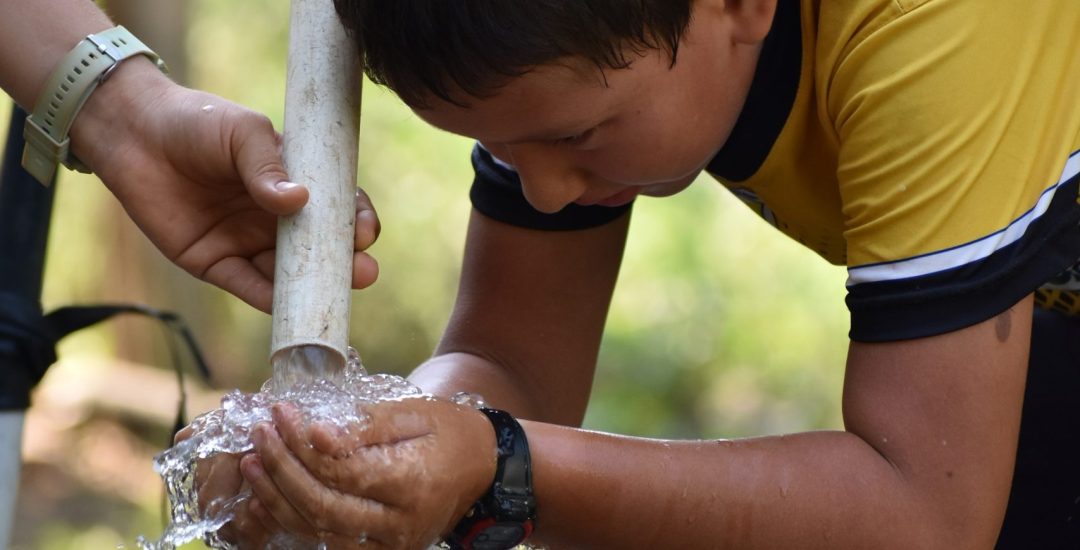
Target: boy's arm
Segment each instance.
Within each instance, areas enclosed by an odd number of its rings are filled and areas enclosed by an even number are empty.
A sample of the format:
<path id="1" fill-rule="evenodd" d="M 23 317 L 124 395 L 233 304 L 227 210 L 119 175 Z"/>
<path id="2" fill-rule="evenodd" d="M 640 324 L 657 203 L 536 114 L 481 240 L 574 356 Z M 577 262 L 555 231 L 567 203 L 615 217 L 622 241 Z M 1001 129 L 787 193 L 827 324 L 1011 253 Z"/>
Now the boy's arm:
<path id="1" fill-rule="evenodd" d="M 480 394 L 490 405 L 508 410 L 519 417 L 565 425 L 579 425 L 583 417 L 590 390 L 604 324 L 623 251 L 630 215 L 594 229 L 564 232 L 535 231 L 503 224 L 474 211 L 470 221 L 461 282 L 452 318 L 433 359 L 420 366 L 409 378 L 427 391 L 448 396 L 462 390 Z"/>
<path id="2" fill-rule="evenodd" d="M 1029 297 L 1005 313 L 970 328 L 935 337 L 885 344 L 851 344 L 844 395 L 845 432 L 816 432 L 719 442 L 666 442 L 621 437 L 526 422 L 534 464 L 534 477 L 540 517 L 535 540 L 553 547 L 926 548 L 990 548 L 996 539 L 1008 498 L 1018 434 L 1030 333 L 1031 301 Z"/>
<path id="3" fill-rule="evenodd" d="M 449 394 L 464 389 L 482 394 L 495 406 L 509 408 L 522 417 L 547 423 L 526 423 L 533 452 L 541 517 L 538 540 L 556 547 L 617 545 L 664 547 L 664 537 L 686 537 L 679 545 L 711 541 L 780 543 L 795 547 L 877 541 L 884 546 L 910 541 L 931 545 L 953 541 L 973 546 L 996 537 L 1009 492 L 1026 370 L 1031 314 L 1030 298 L 995 318 L 972 327 L 936 337 L 884 344 L 851 343 L 844 393 L 845 432 L 819 432 L 727 442 L 661 442 L 562 429 L 548 424 L 577 425 L 584 408 L 603 321 L 629 218 L 579 235 L 539 233 L 509 227 L 474 213 L 459 299 L 440 353 L 413 375 L 422 386 Z M 801 541 L 788 538 L 807 531 L 820 533 L 821 539 Z M 634 521 L 635 515 L 649 515 L 655 509 L 655 521 Z"/>
<path id="4" fill-rule="evenodd" d="M 996 318 L 946 335 L 889 344 L 851 344 L 844 399 L 846 429 L 729 441 L 661 441 L 601 434 L 548 423 L 523 421 L 531 450 L 538 519 L 532 542 L 559 548 L 990 548 L 996 539 L 1007 503 L 1016 448 L 1030 334 L 1031 298 L 1027 298 Z M 274 417 L 277 429 L 259 429 L 254 437 L 257 452 L 241 466 L 263 509 L 289 530 L 355 538 L 359 534 L 392 549 L 419 547 L 451 528 L 463 512 L 491 484 L 493 435 L 486 419 L 469 408 L 448 406 L 445 401 L 416 399 L 370 406 L 366 427 L 347 436 L 307 435 L 298 414 Z M 505 395 L 530 393 L 528 388 L 515 385 L 517 374 L 495 387 L 510 388 Z"/>

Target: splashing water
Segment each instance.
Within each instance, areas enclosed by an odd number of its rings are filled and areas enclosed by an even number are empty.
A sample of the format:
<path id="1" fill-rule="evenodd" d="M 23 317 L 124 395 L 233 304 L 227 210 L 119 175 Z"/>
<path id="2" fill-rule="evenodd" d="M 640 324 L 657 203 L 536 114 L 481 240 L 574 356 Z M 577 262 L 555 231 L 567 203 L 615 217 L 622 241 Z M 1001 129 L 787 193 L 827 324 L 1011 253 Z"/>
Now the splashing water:
<path id="1" fill-rule="evenodd" d="M 349 348 L 348 358 L 343 366 L 336 355 L 322 348 L 310 346 L 286 350 L 273 359 L 273 376 L 258 393 L 246 394 L 235 389 L 224 396 L 221 408 L 199 416 L 191 424 L 193 435 L 155 457 L 154 467 L 164 481 L 169 502 L 170 522 L 160 539 L 152 541 L 140 536 L 137 542 L 141 550 L 173 550 L 178 546 L 201 537 L 213 549 L 234 549 L 233 545 L 217 536 L 217 530 L 234 518 L 234 508 L 249 497 L 251 493 L 242 493 L 224 501 L 212 503 L 205 516 L 200 512 L 195 484 L 196 462 L 222 453 L 239 454 L 252 450 L 251 431 L 257 423 L 271 421 L 271 408 L 275 403 L 290 402 L 300 410 L 306 423 L 321 422 L 341 427 L 362 424 L 366 419 L 357 409 L 356 404 L 421 395 L 420 389 L 399 376 L 381 374 L 367 375 L 355 349 Z M 317 544 L 299 539 L 274 541 L 274 548 L 318 548 Z"/>

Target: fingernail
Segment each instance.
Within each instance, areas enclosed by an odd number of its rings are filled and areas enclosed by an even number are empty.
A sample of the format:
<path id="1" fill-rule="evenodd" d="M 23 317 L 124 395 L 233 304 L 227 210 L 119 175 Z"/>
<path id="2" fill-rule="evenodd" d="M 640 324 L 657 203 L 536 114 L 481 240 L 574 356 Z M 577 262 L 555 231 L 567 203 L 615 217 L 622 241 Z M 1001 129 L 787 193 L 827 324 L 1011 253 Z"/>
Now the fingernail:
<path id="1" fill-rule="evenodd" d="M 276 189 L 281 192 L 286 192 L 301 187 L 299 184 L 292 182 L 286 181 L 282 181 L 275 184 Z"/>
<path id="2" fill-rule="evenodd" d="M 277 403 L 271 406 L 271 416 L 275 422 L 280 422 L 284 420 L 288 412 L 287 404 L 282 403 Z"/>
<path id="3" fill-rule="evenodd" d="M 374 211 L 368 209 L 364 209 L 357 212 L 357 221 L 363 223 L 373 223 L 377 220 L 377 216 Z"/>
<path id="4" fill-rule="evenodd" d="M 245 477 L 251 479 L 261 477 L 264 471 L 258 458 L 255 458 L 250 460 L 246 460 L 242 469 Z"/>
<path id="5" fill-rule="evenodd" d="M 257 447 L 261 447 L 265 442 L 268 435 L 268 425 L 264 422 L 260 422 L 255 425 L 252 430 L 252 441 Z"/>

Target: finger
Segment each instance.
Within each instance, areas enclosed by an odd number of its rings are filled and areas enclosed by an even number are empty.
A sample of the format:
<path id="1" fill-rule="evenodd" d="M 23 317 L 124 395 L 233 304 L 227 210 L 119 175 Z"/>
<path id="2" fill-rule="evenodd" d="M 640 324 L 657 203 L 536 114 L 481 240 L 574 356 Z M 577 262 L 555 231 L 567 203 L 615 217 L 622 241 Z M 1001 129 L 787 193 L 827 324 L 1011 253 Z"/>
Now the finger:
<path id="1" fill-rule="evenodd" d="M 355 252 L 353 259 L 353 271 L 352 288 L 357 289 L 362 289 L 371 286 L 377 279 L 379 272 L 379 267 L 377 261 L 365 252 Z"/>
<path id="2" fill-rule="evenodd" d="M 252 257 L 251 261 L 256 270 L 269 281 L 273 281 L 275 264 L 275 257 L 276 253 L 274 249 L 270 249 L 259 253 Z"/>
<path id="3" fill-rule="evenodd" d="M 423 437 L 434 433 L 431 414 L 435 408 L 443 405 L 442 401 L 423 396 L 411 397 L 358 405 L 358 410 L 368 416 L 368 421 L 364 424 L 362 432 L 365 443 L 369 445 L 380 444 L 394 444 Z"/>
<path id="4" fill-rule="evenodd" d="M 272 299 L 272 282 L 256 268 L 252 262 L 244 258 L 232 256 L 220 260 L 213 264 L 203 273 L 201 278 L 231 293 L 250 305 L 264 312 L 269 313 L 271 309 Z"/>
<path id="5" fill-rule="evenodd" d="M 377 213 L 372 205 L 369 196 L 361 189 L 357 187 L 356 198 L 356 233 L 355 246 L 357 250 L 365 250 L 373 244 L 377 239 L 381 231 L 381 225 Z"/>
<path id="6" fill-rule="evenodd" d="M 275 490 L 268 492 L 269 498 L 276 499 L 282 496 L 290 506 L 301 514 L 304 522 L 315 527 L 318 532 L 329 532 L 351 535 L 365 530 L 364 526 L 386 526 L 389 512 L 386 506 L 373 500 L 345 494 L 327 488 L 314 477 L 290 451 L 272 427 L 261 424 L 256 430 L 253 438 L 263 472 L 253 470 L 251 474 L 263 474 L 265 483 L 272 484 Z M 259 493 L 260 498 L 283 525 L 290 526 L 278 513 L 279 506 L 285 514 L 289 510 L 278 500 L 269 500 Z"/>
<path id="7" fill-rule="evenodd" d="M 274 532 L 267 530 L 262 523 L 250 510 L 248 506 L 250 499 L 237 508 L 236 517 L 227 525 L 231 525 L 230 540 L 241 549 L 266 549 L 267 542 Z"/>
<path id="8" fill-rule="evenodd" d="M 305 437 L 294 442 L 286 442 L 290 448 L 308 445 L 322 454 L 340 457 L 349 456 L 364 446 L 388 445 L 429 435 L 432 431 L 426 420 L 423 407 L 430 400 L 423 398 L 405 398 L 398 400 L 357 405 L 357 411 L 363 419 L 361 423 L 351 424 L 345 430 L 319 423 L 313 424 L 310 428 L 303 426 L 303 417 L 293 404 L 279 403 L 271 410 L 276 425 L 287 426 L 292 434 L 306 430 Z"/>
<path id="9" fill-rule="evenodd" d="M 280 136 L 275 132 L 269 119 L 253 112 L 245 112 L 239 116 L 229 119 L 235 122 L 229 137 L 238 173 L 252 197 L 258 205 L 268 211 L 278 215 L 284 215 L 296 212 L 307 202 L 308 194 L 306 187 L 289 180 L 282 161 Z"/>
<path id="10" fill-rule="evenodd" d="M 190 424 L 176 433 L 173 440 L 173 444 L 175 445 L 190 438 L 194 433 L 194 429 Z"/>
<path id="11" fill-rule="evenodd" d="M 196 491 L 200 508 L 204 513 L 204 518 L 217 515 L 225 501 L 239 493 L 240 487 L 243 481 L 238 470 L 239 459 L 236 455 L 222 454 L 199 462 L 196 467 Z"/>
<path id="12" fill-rule="evenodd" d="M 253 495 L 247 504 L 247 510 L 250 515 L 258 521 L 264 530 L 271 536 L 277 533 L 285 531 L 284 527 L 278 522 L 257 496 Z"/>
<path id="13" fill-rule="evenodd" d="M 308 429 L 308 437 L 314 450 L 321 454 L 338 459 L 349 458 L 361 444 L 356 438 L 351 438 L 340 428 L 322 423 L 315 423 Z"/>
<path id="14" fill-rule="evenodd" d="M 241 462 L 241 470 L 245 478 L 251 486 L 254 497 L 260 501 L 260 506 L 273 517 L 275 523 L 279 524 L 289 531 L 311 536 L 318 532 L 313 524 L 307 521 L 301 513 L 282 495 L 266 472 L 258 455 L 251 455 L 244 458 Z"/>
<path id="15" fill-rule="evenodd" d="M 288 450 L 297 457 L 307 466 L 308 461 L 318 458 L 319 454 L 311 447 L 308 435 L 308 428 L 302 414 L 295 404 L 287 402 L 278 402 L 271 407 L 271 415 L 277 434 Z"/>
<path id="16" fill-rule="evenodd" d="M 333 489 L 341 489 L 342 475 L 349 475 L 348 468 L 339 461 L 351 455 L 362 443 L 348 431 L 335 426 L 323 423 L 306 424 L 300 411 L 291 403 L 278 403 L 272 407 L 271 412 L 277 432 L 284 444 L 307 470 L 323 484 Z M 320 444 L 316 446 L 313 441 L 313 436 L 318 436 Z"/>

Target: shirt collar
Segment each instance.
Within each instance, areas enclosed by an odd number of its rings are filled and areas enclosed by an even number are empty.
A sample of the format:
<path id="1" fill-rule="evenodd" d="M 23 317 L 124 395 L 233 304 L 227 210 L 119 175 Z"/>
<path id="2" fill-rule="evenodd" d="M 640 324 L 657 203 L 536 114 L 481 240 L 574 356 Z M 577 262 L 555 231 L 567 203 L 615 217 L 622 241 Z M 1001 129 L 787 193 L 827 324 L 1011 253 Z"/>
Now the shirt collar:
<path id="1" fill-rule="evenodd" d="M 771 29 L 763 42 L 759 58 L 745 104 L 728 139 L 706 168 L 709 173 L 726 180 L 739 182 L 748 179 L 761 167 L 781 132 L 791 112 L 798 89 L 802 62 L 802 37 L 799 0 L 779 0 Z"/>

